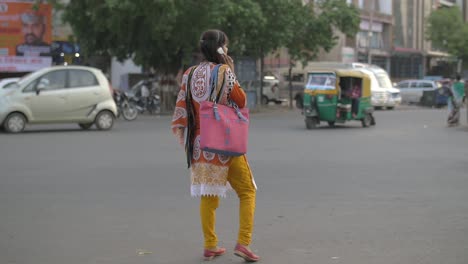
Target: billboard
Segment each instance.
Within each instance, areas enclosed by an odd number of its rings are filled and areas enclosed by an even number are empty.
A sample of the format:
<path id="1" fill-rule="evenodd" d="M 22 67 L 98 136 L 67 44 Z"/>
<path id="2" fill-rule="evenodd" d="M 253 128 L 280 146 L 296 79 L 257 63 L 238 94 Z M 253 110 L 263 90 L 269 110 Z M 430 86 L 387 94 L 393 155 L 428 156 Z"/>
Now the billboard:
<path id="1" fill-rule="evenodd" d="M 48 4 L 39 4 L 37 9 L 34 9 L 34 2 L 30 1 L 4 1 L 0 0 L 0 72 L 8 72 L 33 71 L 51 65 L 51 50 L 50 45 L 52 38 L 51 22 L 52 16 L 52 7 Z"/>

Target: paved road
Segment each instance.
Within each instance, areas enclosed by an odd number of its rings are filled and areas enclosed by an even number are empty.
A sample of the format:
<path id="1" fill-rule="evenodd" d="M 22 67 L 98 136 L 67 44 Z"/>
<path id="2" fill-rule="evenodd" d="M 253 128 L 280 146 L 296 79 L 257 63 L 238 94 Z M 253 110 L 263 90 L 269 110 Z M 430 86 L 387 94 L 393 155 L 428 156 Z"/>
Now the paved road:
<path id="1" fill-rule="evenodd" d="M 259 189 L 258 193 L 256 225 L 253 246 L 263 258 L 262 263 L 400 264 L 468 264 L 468 127 L 446 128 L 444 110 L 411 109 L 402 111 L 377 111 L 377 127 L 363 129 L 358 122 L 331 129 L 325 127 L 312 131 L 305 130 L 301 115 L 295 112 L 260 113 L 253 116 L 250 159 Z M 198 213 L 198 201 L 189 197 L 188 174 L 184 166 L 184 156 L 169 131 L 169 117 L 153 118 L 146 117 L 132 122 L 119 122 L 112 132 L 80 131 L 73 125 L 45 126 L 33 127 L 21 135 L 0 135 L 0 264 L 126 264 L 167 263 L 180 264 L 201 262 L 202 244 Z M 220 204 L 217 227 L 221 242 L 230 252 L 212 263 L 241 263 L 232 253 L 237 231 L 237 199 L 232 195 Z M 139 256 L 136 249 L 149 250 L 152 254 Z"/>

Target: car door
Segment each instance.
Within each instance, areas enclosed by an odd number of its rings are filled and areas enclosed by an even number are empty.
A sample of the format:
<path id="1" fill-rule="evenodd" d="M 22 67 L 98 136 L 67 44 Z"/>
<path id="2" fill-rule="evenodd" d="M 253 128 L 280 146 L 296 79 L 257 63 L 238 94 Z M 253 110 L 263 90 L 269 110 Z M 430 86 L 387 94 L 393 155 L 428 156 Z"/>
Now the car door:
<path id="1" fill-rule="evenodd" d="M 410 102 L 410 92 L 409 88 L 410 82 L 406 81 L 404 81 L 399 83 L 398 84 L 397 86 L 399 90 L 400 88 L 402 100 L 404 102 Z"/>
<path id="2" fill-rule="evenodd" d="M 423 95 L 425 91 L 430 91 L 434 90 L 434 85 L 432 81 L 422 81 L 418 83 L 419 97 L 419 103 L 422 99 Z"/>
<path id="3" fill-rule="evenodd" d="M 33 81 L 23 90 L 22 97 L 24 105 L 31 111 L 32 121 L 37 122 L 46 122 L 63 120 L 65 107 L 67 102 L 66 87 L 66 70 L 55 70 L 46 73 Z"/>
<path id="4" fill-rule="evenodd" d="M 89 114 L 99 102 L 103 101 L 105 89 L 101 87 L 94 73 L 88 70 L 80 69 L 67 69 L 68 77 L 68 90 L 67 88 L 68 102 L 65 112 L 70 121 L 87 119 Z"/>
<path id="5" fill-rule="evenodd" d="M 409 92 L 408 99 L 409 97 L 409 102 L 414 103 L 419 103 L 422 95 L 422 90 L 419 86 L 419 82 L 417 81 L 411 81 L 409 85 Z"/>

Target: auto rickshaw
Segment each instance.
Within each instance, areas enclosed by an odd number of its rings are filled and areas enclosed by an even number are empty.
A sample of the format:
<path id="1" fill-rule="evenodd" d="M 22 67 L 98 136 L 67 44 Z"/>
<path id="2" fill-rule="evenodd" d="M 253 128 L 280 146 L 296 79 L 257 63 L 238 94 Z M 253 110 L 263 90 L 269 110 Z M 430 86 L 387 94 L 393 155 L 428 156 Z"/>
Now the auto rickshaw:
<path id="1" fill-rule="evenodd" d="M 319 125 L 321 121 L 327 122 L 330 127 L 334 127 L 336 123 L 342 123 L 353 120 L 360 121 L 363 127 L 368 127 L 376 124 L 373 114 L 374 107 L 371 104 L 371 84 L 369 76 L 359 70 L 351 69 L 335 69 L 333 70 L 313 71 L 308 73 L 304 92 L 303 111 L 305 118 L 306 129 L 312 129 Z"/>

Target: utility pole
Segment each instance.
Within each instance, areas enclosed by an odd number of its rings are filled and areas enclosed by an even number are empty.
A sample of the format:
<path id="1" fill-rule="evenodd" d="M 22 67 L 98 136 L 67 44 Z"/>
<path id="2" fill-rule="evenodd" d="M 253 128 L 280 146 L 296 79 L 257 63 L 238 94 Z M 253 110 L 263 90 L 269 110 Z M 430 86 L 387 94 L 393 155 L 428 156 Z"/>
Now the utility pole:
<path id="1" fill-rule="evenodd" d="M 373 33 L 372 30 L 373 22 L 373 18 L 375 6 L 375 0 L 369 0 L 371 1 L 370 10 L 370 17 L 368 33 L 368 52 L 367 56 L 368 60 L 368 64 L 372 64 L 371 44 L 371 38 Z"/>

